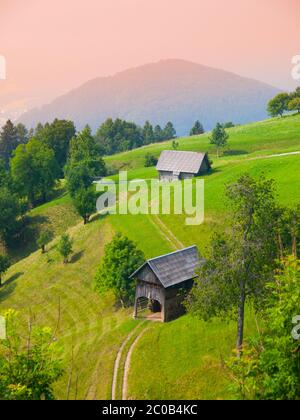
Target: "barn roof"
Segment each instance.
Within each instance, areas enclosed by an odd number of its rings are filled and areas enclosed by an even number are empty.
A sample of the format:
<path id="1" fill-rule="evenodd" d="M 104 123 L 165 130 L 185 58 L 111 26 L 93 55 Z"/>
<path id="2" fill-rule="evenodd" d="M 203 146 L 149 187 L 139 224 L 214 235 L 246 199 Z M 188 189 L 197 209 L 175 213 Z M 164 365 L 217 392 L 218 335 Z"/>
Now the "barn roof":
<path id="1" fill-rule="evenodd" d="M 199 265 L 200 261 L 197 246 L 192 246 L 187 248 L 180 250 L 154 258 L 148 260 L 131 275 L 132 278 L 146 265 L 148 265 L 165 288 L 169 287 L 193 278 L 197 275 L 195 272 Z"/>
<path id="2" fill-rule="evenodd" d="M 204 159 L 207 159 L 207 153 L 199 153 L 187 151 L 180 151 L 164 150 L 161 154 L 158 162 L 156 168 L 159 171 L 169 171 L 173 172 L 175 171 L 189 173 L 197 174 L 199 171 L 201 166 Z"/>

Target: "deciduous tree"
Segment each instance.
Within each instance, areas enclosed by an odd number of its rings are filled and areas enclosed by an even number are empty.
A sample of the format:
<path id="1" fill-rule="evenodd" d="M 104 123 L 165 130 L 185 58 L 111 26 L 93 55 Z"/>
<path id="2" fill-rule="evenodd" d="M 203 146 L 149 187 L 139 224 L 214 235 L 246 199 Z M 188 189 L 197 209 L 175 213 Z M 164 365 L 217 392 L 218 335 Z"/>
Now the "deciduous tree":
<path id="1" fill-rule="evenodd" d="M 84 224 L 87 224 L 91 215 L 96 212 L 96 196 L 93 185 L 88 188 L 81 188 L 76 191 L 73 198 L 73 203 L 75 208 L 79 215 L 83 218 Z"/>
<path id="2" fill-rule="evenodd" d="M 293 110 L 297 110 L 299 114 L 300 112 L 300 97 L 297 97 L 289 101 L 288 106 L 288 110 L 293 111 Z"/>
<path id="3" fill-rule="evenodd" d="M 46 201 L 47 195 L 51 192 L 55 185 L 56 180 L 58 176 L 58 166 L 55 158 L 54 151 L 41 141 L 33 137 L 26 145 L 19 145 L 15 151 L 14 156 L 11 161 L 11 172 L 14 183 L 21 197 L 27 197 L 31 205 L 34 205 L 36 200 L 39 199 Z"/>
<path id="4" fill-rule="evenodd" d="M 274 280 L 266 285 L 269 291 L 262 314 L 264 321 L 264 326 L 259 337 L 251 337 L 245 349 L 245 357 L 239 359 L 233 358 L 226 362 L 233 379 L 232 386 L 237 393 L 237 397 L 242 399 L 277 400 L 300 400 L 300 362 L 299 341 L 300 323 L 296 315 L 300 315 L 300 274 L 299 263 L 294 259 L 290 258 L 282 262 L 283 266 L 276 276 Z"/>
<path id="5" fill-rule="evenodd" d="M 129 276 L 144 262 L 145 258 L 143 254 L 131 240 L 119 233 L 117 233 L 113 239 L 105 248 L 105 253 L 95 278 L 96 289 L 101 293 L 111 290 L 113 291 L 118 302 L 125 306 L 132 304 L 134 299 L 135 289 L 135 282 Z"/>
<path id="6" fill-rule="evenodd" d="M 263 300 L 266 290 L 265 285 L 272 278 L 277 254 L 276 239 L 276 219 L 277 215 L 274 194 L 274 188 L 273 181 L 261 177 L 258 181 L 248 175 L 244 175 L 226 189 L 232 205 L 233 217 L 230 231 L 226 235 L 216 235 L 211 242 L 211 256 L 200 269 L 199 277 L 194 286 L 188 301 L 188 306 L 192 312 L 205 319 L 215 316 L 235 316 L 237 320 L 237 350 L 241 354 L 244 332 L 244 317 L 246 301 L 252 301 L 257 309 Z"/>
<path id="7" fill-rule="evenodd" d="M 37 241 L 37 245 L 41 248 L 43 254 L 44 253 L 46 252 L 46 246 L 51 240 L 53 236 L 51 231 L 47 230 L 43 230 L 40 234 Z"/>
<path id="8" fill-rule="evenodd" d="M 215 128 L 213 129 L 212 134 L 210 138 L 210 143 L 216 146 L 217 150 L 217 157 L 219 157 L 219 152 L 220 148 L 224 148 L 227 144 L 229 136 L 222 124 L 218 123 L 217 123 Z"/>
<path id="9" fill-rule="evenodd" d="M 39 125 L 36 129 L 36 137 L 45 143 L 48 147 L 54 151 L 55 157 L 59 166 L 61 171 L 66 163 L 69 147 L 71 139 L 75 136 L 76 130 L 73 121 L 55 119 L 51 124 L 47 123 L 43 126 Z"/>
<path id="10" fill-rule="evenodd" d="M 285 113 L 284 112 L 288 110 L 288 104 L 290 100 L 290 97 L 288 93 L 280 93 L 270 100 L 268 104 L 267 110 L 270 116 L 275 117 L 279 115 L 281 116 Z"/>

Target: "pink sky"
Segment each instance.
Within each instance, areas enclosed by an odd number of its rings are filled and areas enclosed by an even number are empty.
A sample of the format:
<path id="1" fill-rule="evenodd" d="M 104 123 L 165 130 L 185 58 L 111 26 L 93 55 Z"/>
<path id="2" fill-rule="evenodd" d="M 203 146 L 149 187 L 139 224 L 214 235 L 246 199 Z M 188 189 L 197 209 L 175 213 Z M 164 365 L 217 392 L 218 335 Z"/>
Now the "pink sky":
<path id="1" fill-rule="evenodd" d="M 298 83 L 291 78 L 291 57 L 300 53 L 300 0 L 25 0 L 0 0 L 0 53 L 7 59 L 7 81 L 0 81 L 0 109 L 23 107 L 23 102 L 32 104 L 45 102 L 94 77 L 108 75 L 126 68 L 166 58 L 180 58 L 224 69 L 287 89 L 293 89 Z"/>

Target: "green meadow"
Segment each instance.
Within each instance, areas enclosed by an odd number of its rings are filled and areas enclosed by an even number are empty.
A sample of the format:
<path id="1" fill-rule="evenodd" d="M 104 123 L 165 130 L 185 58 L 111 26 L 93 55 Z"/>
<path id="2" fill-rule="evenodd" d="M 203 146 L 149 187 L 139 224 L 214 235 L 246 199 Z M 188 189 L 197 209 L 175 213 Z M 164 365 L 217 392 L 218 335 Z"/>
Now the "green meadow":
<path id="1" fill-rule="evenodd" d="M 112 371 L 118 349 L 129 332 L 137 325 L 131 317 L 132 309 L 122 309 L 117 307 L 112 296 L 100 297 L 94 290 L 93 279 L 106 245 L 117 231 L 121 231 L 136 242 L 147 258 L 170 252 L 180 247 L 196 244 L 204 256 L 213 230 L 225 230 L 230 211 L 225 193 L 225 186 L 246 172 L 256 176 L 262 174 L 275 180 L 279 202 L 290 206 L 300 203 L 300 155 L 272 156 L 276 154 L 300 151 L 300 115 L 293 115 L 229 129 L 229 147 L 218 160 L 209 141 L 209 134 L 179 139 L 179 150 L 208 151 L 213 164 L 213 171 L 204 177 L 205 189 L 205 222 L 198 226 L 186 226 L 185 215 L 118 215 L 96 216 L 86 227 L 74 211 L 69 197 L 63 189 L 50 202 L 32 210 L 28 215 L 33 232 L 37 229 L 50 228 L 54 234 L 53 241 L 49 244 L 47 253 L 42 255 L 36 246 L 36 233 L 31 236 L 11 254 L 16 262 L 6 274 L 4 284 L 0 291 L 1 312 L 8 308 L 13 308 L 19 311 L 25 326 L 28 316 L 32 316 L 37 324 L 52 326 L 62 347 L 62 355 L 66 367 L 64 375 L 55 386 L 56 398 L 111 399 Z M 224 362 L 235 346 L 235 324 L 217 320 L 207 323 L 187 315 L 167 324 L 153 323 L 134 349 L 129 377 L 129 398 L 160 399 L 233 399 Z M 128 170 L 129 179 L 149 179 L 157 176 L 155 168 L 144 168 L 144 159 L 146 152 L 158 156 L 162 150 L 172 148 L 169 141 L 105 158 L 107 162 L 119 169 Z M 69 264 L 63 264 L 56 248 L 58 237 L 67 230 L 74 241 L 74 252 Z M 257 325 L 249 309 L 247 315 L 246 335 L 256 331 Z"/>

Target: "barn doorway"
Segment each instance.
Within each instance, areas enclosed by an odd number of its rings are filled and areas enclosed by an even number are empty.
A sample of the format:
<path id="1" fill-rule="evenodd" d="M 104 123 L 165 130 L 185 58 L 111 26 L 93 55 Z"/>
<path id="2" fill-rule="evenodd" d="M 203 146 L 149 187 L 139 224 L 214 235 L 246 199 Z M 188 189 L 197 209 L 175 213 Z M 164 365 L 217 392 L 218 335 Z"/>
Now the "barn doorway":
<path id="1" fill-rule="evenodd" d="M 144 297 L 141 297 L 137 299 L 137 318 L 143 318 L 154 321 L 162 321 L 162 307 L 161 303 L 157 300 Z"/>

